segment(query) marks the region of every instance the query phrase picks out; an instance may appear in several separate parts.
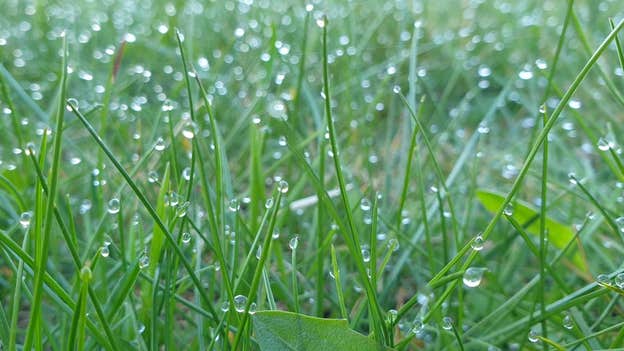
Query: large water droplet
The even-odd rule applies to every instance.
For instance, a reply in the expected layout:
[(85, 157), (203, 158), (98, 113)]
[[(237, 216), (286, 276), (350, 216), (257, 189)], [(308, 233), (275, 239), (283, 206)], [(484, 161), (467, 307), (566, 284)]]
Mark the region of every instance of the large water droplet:
[(292, 250), (296, 250), (298, 246), (298, 240), (299, 242), (298, 235), (295, 235), (294, 237), (290, 239), (289, 244), (289, 248)]
[(528, 334), (528, 339), (531, 343), (535, 343), (539, 341), (539, 334), (534, 330), (530, 330)]
[(453, 322), (452, 318), (447, 316), (442, 319), (442, 328), (446, 330), (451, 330), (453, 327)]
[(119, 212), (120, 208), (120, 200), (117, 198), (112, 198), (108, 203), (107, 211), (111, 214), (116, 214)]
[(288, 182), (284, 180), (280, 180), (278, 184), (278, 190), (283, 194), (287, 193), (289, 190), (289, 186)]
[(476, 287), (480, 285), (486, 268), (476, 267), (469, 267), (464, 273), (462, 281), (463, 281), (464, 285), (471, 288)]
[(562, 323), (563, 327), (569, 330), (573, 329), (574, 325), (572, 317), (568, 314), (570, 313), (566, 313), (563, 319), (562, 318)]
[(161, 137), (159, 137), (154, 145), (154, 150), (158, 151), (162, 151), (165, 149), (166, 145), (164, 139)]
[(597, 145), (598, 145), (599, 150), (603, 151), (607, 151), (612, 148), (614, 148), (615, 144), (611, 141), (604, 137), (601, 137), (599, 140)]
[(187, 244), (191, 241), (191, 234), (188, 232), (184, 232), (182, 235), (182, 243)]
[(483, 249), (484, 245), (484, 240), (481, 234), (482, 233), (480, 233), (476, 235), (471, 244), (472, 249), (476, 251), (480, 251)]
[(25, 229), (29, 229), (28, 228), (30, 225), (32, 218), (32, 212), (28, 211), (21, 213), (19, 220), (20, 225)]
[(624, 273), (618, 273), (614, 279), (614, 281), (615, 285), (622, 289), (624, 289)]
[(369, 211), (371, 208), (371, 204), (370, 200), (366, 198), (362, 198), (361, 202), (360, 203), (360, 207), (362, 211)]
[(600, 284), (606, 285), (610, 285), (611, 284), (611, 280), (607, 274), (600, 274), (596, 277), (596, 281)]
[(236, 295), (234, 298), (234, 306), (236, 311), (240, 313), (244, 312), (247, 302), (247, 297), (243, 295)]

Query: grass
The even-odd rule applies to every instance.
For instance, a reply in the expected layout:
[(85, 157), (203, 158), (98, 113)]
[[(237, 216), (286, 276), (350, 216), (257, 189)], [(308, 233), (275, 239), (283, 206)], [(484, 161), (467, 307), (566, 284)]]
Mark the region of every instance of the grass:
[[(302, 4), (253, 2), (184, 3), (155, 1), (150, 9), (140, 2), (79, 3), (76, 7), (9, 1), (0, 25), (0, 124), (0, 350), (170, 350), (179, 349), (256, 350), (270, 344), (253, 330), (256, 312), (279, 309), (317, 317), (346, 319), (348, 326), (381, 345), (398, 350), (511, 350), (616, 349), (624, 344), (623, 312), (624, 162), (621, 149), (624, 60), (621, 40), (623, 6), (615, 2), (452, 2), (426, 3), (343, 2)], [(305, 322), (322, 334), (324, 319)], [(263, 319), (264, 336), (275, 326)], [(558, 232), (556, 222), (574, 231)], [(307, 347), (323, 347), (320, 337)]]

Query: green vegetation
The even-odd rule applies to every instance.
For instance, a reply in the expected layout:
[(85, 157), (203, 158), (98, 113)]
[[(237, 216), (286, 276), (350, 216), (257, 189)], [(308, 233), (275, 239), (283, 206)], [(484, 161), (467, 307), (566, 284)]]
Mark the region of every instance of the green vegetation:
[(346, 1), (301, 3), (260, 1), (109, 1), (72, 4), (4, 0), (0, 32), (0, 350), (330, 350), (612, 350), (624, 346), (624, 263), (624, 158), (622, 154), (624, 93), (623, 4), (617, 1), (395, 1)]

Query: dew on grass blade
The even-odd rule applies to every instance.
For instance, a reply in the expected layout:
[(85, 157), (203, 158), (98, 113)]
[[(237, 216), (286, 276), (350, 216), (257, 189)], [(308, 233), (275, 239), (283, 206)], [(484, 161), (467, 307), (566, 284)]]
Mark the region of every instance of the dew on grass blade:
[(272, 197), (269, 197), (265, 202), (265, 208), (268, 209), (272, 208), (274, 201)]
[(607, 137), (600, 137), (598, 141), (598, 149), (601, 151), (607, 151), (611, 149), (615, 148), (615, 143), (614, 143), (606, 138)]
[(109, 257), (110, 253), (109, 246), (105, 244), (101, 247), (101, 248), (100, 252), (101, 256), (105, 258)]
[(569, 313), (566, 312), (562, 320), (562, 326), (566, 329), (570, 330), (573, 329), (574, 325), (573, 320)]
[(471, 248), (476, 251), (480, 251), (483, 249), (484, 245), (484, 240), (481, 234), (482, 233), (480, 233), (476, 235), (471, 244)]
[(191, 177), (191, 168), (189, 167), (185, 167), (182, 173), (182, 178), (187, 181), (189, 181)]
[(280, 180), (278, 183), (278, 190), (283, 194), (287, 193), (289, 190), (289, 186), (288, 182), (284, 180)]
[(393, 91), (396, 95), (397, 94), (401, 93), (401, 87), (398, 85), (394, 85), (393, 87)]
[(238, 212), (240, 208), (240, 204), (238, 199), (234, 198), (230, 200), (228, 204), (228, 209), (232, 212)]
[(579, 184), (578, 183), (578, 180), (574, 172), (570, 172), (569, 174), (568, 172), (568, 177), (570, 184), (575, 185)]
[(400, 247), (399, 241), (395, 238), (391, 238), (388, 242), (387, 245), (388, 249), (394, 252), (398, 251)]
[(607, 274), (599, 274), (596, 278), (596, 282), (600, 284), (606, 285), (610, 285), (611, 284), (611, 280)]
[(140, 334), (143, 334), (146, 328), (144, 324), (140, 323), (137, 328), (137, 332)]
[(531, 343), (535, 343), (539, 341), (539, 334), (533, 329), (529, 331), (528, 335), (528, 339)]
[(469, 267), (464, 273), (462, 280), (465, 286), (472, 288), (480, 285), (486, 268), (478, 267)]
[(615, 276), (614, 281), (614, 282), (616, 286), (622, 289), (624, 289), (624, 271), (623, 273), (619, 273)]
[(621, 216), (617, 218), (616, 217), (615, 222), (618, 227), (620, 231), (620, 232), (624, 233), (624, 216)]
[(72, 106), (75, 110), (79, 110), (79, 103), (77, 99), (73, 98), (68, 98), (67, 101), (67, 111), (72, 111)]
[(220, 309), (221, 309), (222, 312), (228, 312), (229, 310), (229, 303), (228, 301), (224, 301), (221, 305)]
[(107, 210), (109, 214), (117, 214), (120, 210), (120, 200), (117, 198), (111, 198), (113, 199), (109, 200)]
[(260, 260), (262, 255), (262, 247), (263, 246), (259, 245), (256, 251), (256, 254), (255, 255), (258, 260)]
[(32, 212), (28, 211), (27, 211), (25, 212), (24, 212), (20, 215), (19, 222), (23, 229), (28, 229), (29, 225), (30, 226), (32, 218)]
[(387, 313), (387, 319), (388, 323), (394, 323), (394, 320), (395, 322), (398, 315), (398, 311), (394, 309), (389, 309)]
[(191, 204), (189, 201), (185, 201), (176, 208), (176, 216), (179, 218), (181, 218), (187, 215), (188, 210)]
[(506, 216), (512, 216), (514, 208), (512, 203), (508, 203), (507, 205), (506, 203), (504, 210), (503, 209), (503, 214)]
[(298, 243), (299, 239), (298, 235), (295, 235), (294, 237), (290, 239), (289, 244), (289, 248), (292, 250), (296, 250), (298, 246)]
[(452, 318), (447, 316), (442, 319), (442, 328), (445, 330), (451, 330), (453, 327), (453, 320)]
[(155, 183), (159, 181), (159, 174), (155, 171), (149, 171), (148, 173), (148, 177), (147, 179), (149, 183)]
[(245, 311), (245, 307), (247, 303), (247, 297), (243, 295), (236, 295), (234, 298), (234, 307), (237, 312), (241, 313)]
[(366, 263), (370, 262), (371, 259), (371, 255), (370, 250), (366, 247), (365, 247), (361, 249), (361, 251), (362, 257), (364, 262)]
[(272, 234), (272, 239), (274, 239), (274, 240), (279, 238), (280, 234), (279, 231), (275, 230)]
[(154, 150), (158, 151), (162, 151), (165, 149), (166, 145), (164, 139), (161, 137), (159, 137), (156, 141), (154, 145)]
[(250, 315), (254, 315), (256, 313), (257, 309), (257, 304), (254, 302), (253, 301), (250, 305), (248, 312)]
[(146, 254), (148, 253), (143, 252), (139, 258), (139, 268), (142, 269), (147, 268), (149, 265), (149, 256)]
[(411, 331), (417, 337), (422, 337), (424, 333), (425, 329), (425, 325), (421, 319), (419, 318), (417, 318), (414, 322), (412, 326)]
[(360, 202), (360, 207), (362, 211), (369, 211), (371, 208), (371, 203), (369, 199), (367, 198), (362, 198), (362, 199)]
[(184, 232), (182, 235), (182, 243), (184, 244), (188, 244), (191, 240), (191, 234), (188, 232)]

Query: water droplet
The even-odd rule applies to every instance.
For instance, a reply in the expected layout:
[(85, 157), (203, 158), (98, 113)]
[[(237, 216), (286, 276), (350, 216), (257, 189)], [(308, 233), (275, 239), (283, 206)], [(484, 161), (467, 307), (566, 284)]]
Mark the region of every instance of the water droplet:
[(19, 222), (22, 227), (22, 228), (27, 229), (30, 225), (32, 217), (32, 212), (28, 211), (27, 211), (25, 212), (24, 212), (20, 215)]
[(140, 257), (139, 260), (139, 268), (142, 269), (147, 268), (149, 265), (149, 255), (148, 257), (147, 253), (143, 252)]
[(616, 217), (615, 222), (621, 232), (624, 233), (624, 216), (621, 216), (617, 218)]
[(367, 248), (362, 248), (361, 251), (362, 256), (363, 260), (365, 263), (370, 262), (371, 258), (371, 254), (369, 249)]
[(389, 309), (387, 313), (387, 319), (389, 323), (394, 323), (398, 315), (398, 311), (394, 309)]
[(289, 248), (292, 250), (296, 250), (298, 246), (298, 240), (299, 242), (298, 235), (295, 235), (294, 237), (290, 239), (289, 244)]
[(574, 323), (572, 317), (568, 314), (570, 313), (566, 313), (563, 319), (562, 318), (562, 323), (563, 327), (569, 330), (573, 329), (574, 325)]
[(484, 245), (484, 240), (481, 234), (482, 233), (480, 233), (476, 235), (471, 244), (471, 248), (476, 251), (480, 251), (483, 249)]
[(535, 343), (539, 341), (539, 336), (536, 330), (530, 330), (528, 334), (528, 339), (531, 343)]
[(442, 328), (445, 330), (451, 330), (453, 327), (453, 321), (451, 317), (444, 317), (442, 320)]
[(191, 203), (189, 201), (185, 201), (176, 208), (176, 213), (177, 217), (181, 218), (185, 216), (186, 216), (187, 213)]
[(288, 182), (284, 180), (280, 180), (278, 184), (278, 190), (283, 194), (287, 193), (289, 190), (289, 186)]
[(609, 140), (605, 137), (601, 137), (599, 140), (597, 145), (598, 145), (599, 150), (603, 151), (607, 151), (610, 149), (616, 148), (615, 147), (615, 143)]
[(159, 176), (157, 172), (155, 171), (149, 171), (148, 174), (148, 182), (150, 183), (154, 183), (158, 182), (159, 178)]
[(229, 310), (229, 303), (230, 302), (227, 301), (223, 302), (220, 308), (222, 312), (228, 312)]
[(421, 337), (424, 333), (425, 327), (425, 325), (421, 319), (416, 319), (413, 324), (412, 329), (411, 327), (411, 332), (417, 336), (417, 337)]
[(239, 211), (240, 207), (240, 204), (238, 199), (234, 198), (235, 199), (231, 199), (228, 204), (228, 208), (231, 212), (235, 212)]
[(322, 17), (317, 19), (316, 22), (317, 26), (321, 28), (324, 28), (326, 25), (326, 17), (324, 16)]
[(187, 244), (191, 241), (191, 234), (188, 232), (184, 232), (182, 235), (182, 243)]
[(176, 192), (172, 191), (165, 195), (165, 201), (166, 205), (172, 207), (176, 207), (179, 203), (179, 196)]
[(370, 200), (366, 198), (362, 198), (360, 203), (360, 207), (362, 211), (369, 211), (371, 208), (371, 204)]
[(523, 70), (518, 73), (518, 77), (523, 80), (529, 80), (533, 78), (533, 72), (529, 70)]
[(402, 93), (401, 92), (401, 87), (399, 85), (395, 85), (393, 88), (393, 92), (396, 94)]
[(109, 246), (107, 245), (103, 245), (101, 248), (100, 252), (101, 256), (105, 258), (109, 257), (110, 253)]
[(614, 279), (615, 285), (622, 289), (624, 289), (624, 273), (618, 273)]
[(108, 203), (108, 205), (107, 210), (109, 214), (116, 214), (119, 212), (120, 208), (120, 200), (117, 198), (112, 198)]
[(236, 295), (234, 298), (234, 306), (236, 311), (240, 313), (244, 312), (247, 302), (247, 297), (243, 295)]
[(259, 245), (256, 251), (256, 255), (255, 255), (258, 260), (260, 260), (262, 255), (262, 247), (263, 246)]
[(162, 151), (165, 149), (166, 145), (164, 139), (161, 137), (159, 137), (156, 141), (154, 145), (154, 150), (158, 151)]
[(137, 328), (137, 332), (140, 334), (143, 334), (146, 328), (144, 324), (140, 323)]
[(508, 203), (505, 207), (503, 211), (503, 214), (506, 216), (512, 216), (513, 214), (513, 210), (514, 208), (512, 203)]
[(278, 232), (277, 230), (273, 232), (272, 235), (272, 239), (278, 239), (280, 235), (279, 230)]
[(464, 273), (462, 281), (463, 281), (464, 285), (471, 288), (476, 287), (480, 285), (486, 268), (476, 267), (469, 267)]
[(313, 11), (314, 7), (314, 5), (312, 4), (308, 4), (310, 3), (306, 4), (305, 9), (308, 13), (309, 12)]
[(272, 208), (274, 201), (272, 197), (268, 198), (265, 202), (265, 208), (268, 209)]
[(396, 238), (392, 238), (388, 241), (387, 245), (388, 249), (393, 251), (394, 252), (398, 251), (400, 247), (400, 245), (397, 239)]
[(596, 277), (596, 281), (601, 284), (608, 285), (612, 284), (611, 283), (611, 280), (607, 274), (600, 274)]
[(574, 172), (570, 172), (569, 174), (568, 172), (568, 177), (570, 184), (575, 185), (579, 184), (578, 183), (578, 180)]
[(257, 306), (255, 302), (252, 302), (250, 305), (248, 312), (250, 315), (254, 315), (255, 314), (257, 310)]
[(182, 173), (182, 178), (186, 180), (186, 181), (190, 181), (191, 175), (191, 168), (189, 167), (185, 167)]
[(73, 98), (68, 98), (67, 101), (67, 105), (66, 107), (67, 111), (72, 111), (72, 106), (73, 108), (73, 109), (78, 110), (79, 108), (79, 103), (77, 99)]

